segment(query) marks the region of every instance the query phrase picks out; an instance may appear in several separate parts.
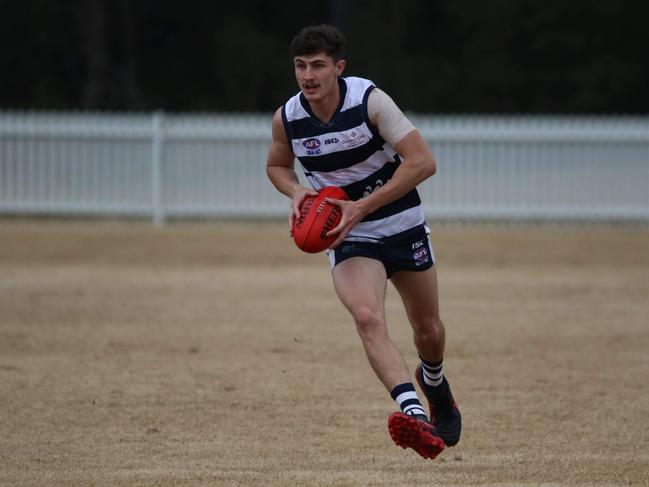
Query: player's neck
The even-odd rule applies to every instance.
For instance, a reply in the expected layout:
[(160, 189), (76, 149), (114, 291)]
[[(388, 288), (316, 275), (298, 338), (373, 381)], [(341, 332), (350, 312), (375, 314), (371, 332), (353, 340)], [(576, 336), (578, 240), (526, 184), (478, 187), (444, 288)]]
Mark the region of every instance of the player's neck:
[(340, 88), (337, 82), (333, 90), (326, 96), (319, 100), (315, 101), (308, 101), (313, 112), (320, 121), (325, 123), (329, 122), (335, 113), (340, 103)]

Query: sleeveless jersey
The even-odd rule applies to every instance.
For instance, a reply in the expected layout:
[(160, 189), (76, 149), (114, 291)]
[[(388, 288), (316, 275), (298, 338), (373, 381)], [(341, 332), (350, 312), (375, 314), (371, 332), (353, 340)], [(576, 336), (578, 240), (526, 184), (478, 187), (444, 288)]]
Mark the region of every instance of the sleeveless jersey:
[[(370, 194), (389, 180), (401, 163), (401, 159), (394, 149), (382, 138), (377, 129), (370, 124), (367, 107), (367, 101), (370, 93), (375, 87), (371, 81), (355, 77), (339, 78), (340, 103), (331, 120), (324, 124), (314, 115), (307, 100), (301, 92), (289, 99), (283, 107), (282, 112), (283, 121), (290, 148), (301, 164), (308, 181), (316, 191), (330, 185), (342, 187), (352, 200), (357, 200)], [(365, 241), (388, 240), (408, 235), (411, 231), (415, 231), (425, 223), (422, 205), (417, 190), (413, 189), (402, 197), (380, 208), (368, 215), (349, 232), (347, 240)]]

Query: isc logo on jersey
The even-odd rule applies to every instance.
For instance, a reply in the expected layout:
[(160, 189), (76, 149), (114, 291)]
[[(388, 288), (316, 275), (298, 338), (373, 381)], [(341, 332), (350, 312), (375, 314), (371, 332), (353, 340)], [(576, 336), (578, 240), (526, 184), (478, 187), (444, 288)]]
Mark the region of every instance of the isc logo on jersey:
[(321, 143), (319, 139), (315, 138), (310, 138), (303, 141), (302, 144), (306, 149), (307, 155), (317, 155), (321, 154), (321, 148), (320, 150)]

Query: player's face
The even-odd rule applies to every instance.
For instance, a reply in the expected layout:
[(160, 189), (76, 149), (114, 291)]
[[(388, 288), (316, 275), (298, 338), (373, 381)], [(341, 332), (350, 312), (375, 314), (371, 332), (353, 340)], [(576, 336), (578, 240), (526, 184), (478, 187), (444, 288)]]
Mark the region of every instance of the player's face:
[(337, 79), (342, 73), (345, 66), (345, 60), (340, 60), (335, 63), (333, 59), (324, 53), (317, 53), (317, 54), (306, 56), (298, 56), (294, 57), (295, 74), (297, 82), (304, 95), (309, 102), (319, 102), (331, 95), (337, 93)]

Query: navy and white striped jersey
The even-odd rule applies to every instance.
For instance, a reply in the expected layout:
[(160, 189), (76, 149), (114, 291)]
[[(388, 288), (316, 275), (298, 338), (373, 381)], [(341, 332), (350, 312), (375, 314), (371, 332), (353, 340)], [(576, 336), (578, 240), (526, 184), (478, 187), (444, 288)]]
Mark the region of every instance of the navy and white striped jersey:
[[(282, 109), (283, 122), (291, 150), (301, 163), (305, 174), (312, 187), (317, 190), (329, 185), (338, 186), (344, 189), (353, 201), (368, 195), (388, 181), (401, 163), (400, 157), (371, 124), (368, 117), (367, 102), (369, 95), (375, 86), (371, 81), (355, 77), (339, 78), (340, 104), (329, 123), (322, 123), (313, 113), (307, 100), (301, 92), (289, 99)], [(382, 240), (408, 233), (424, 225), (424, 213), (417, 190), (413, 189), (405, 195), (368, 215), (350, 231), (346, 240), (369, 241)]]

